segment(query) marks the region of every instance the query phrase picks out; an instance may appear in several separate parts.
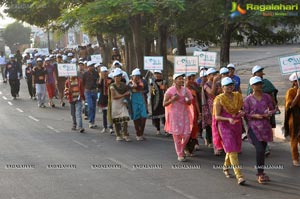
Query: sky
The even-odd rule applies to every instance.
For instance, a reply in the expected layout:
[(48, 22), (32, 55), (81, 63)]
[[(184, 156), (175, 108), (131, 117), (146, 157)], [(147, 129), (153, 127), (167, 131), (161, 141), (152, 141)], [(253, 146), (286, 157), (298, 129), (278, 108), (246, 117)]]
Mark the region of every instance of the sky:
[(14, 19), (7, 16), (3, 11), (5, 8), (3, 7), (0, 8), (0, 12), (4, 17), (5, 18), (0, 18), (0, 27), (1, 27), (5, 28), (7, 25), (12, 23), (16, 21)]

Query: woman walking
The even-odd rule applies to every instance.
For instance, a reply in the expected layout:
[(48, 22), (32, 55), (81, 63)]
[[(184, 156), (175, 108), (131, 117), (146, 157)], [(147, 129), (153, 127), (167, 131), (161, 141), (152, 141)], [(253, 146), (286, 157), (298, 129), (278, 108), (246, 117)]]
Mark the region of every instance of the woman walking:
[[(113, 124), (114, 130), (116, 134), (116, 141), (120, 141), (124, 140), (127, 141), (131, 141), (127, 130), (128, 124), (129, 119), (130, 121), (129, 114), (127, 108), (127, 104), (125, 103), (128, 103), (125, 98), (130, 95), (128, 88), (125, 83), (121, 82), (122, 76), (122, 70), (120, 69), (115, 69), (114, 74), (113, 72), (114, 79), (114, 83), (111, 84), (109, 88), (110, 90), (108, 100), (108, 117), (109, 121)], [(122, 136), (121, 134), (122, 131)]]
[(245, 115), (247, 119), (248, 123), (248, 139), (254, 146), (256, 150), (256, 164), (258, 180), (259, 183), (262, 184), (269, 181), (269, 177), (264, 174), (265, 154), (267, 143), (272, 141), (273, 137), (272, 128), (270, 122), (270, 118), (275, 112), (272, 100), (270, 95), (263, 92), (262, 85), (263, 85), (261, 77), (255, 76), (250, 79), (250, 83), (253, 93), (246, 98), (244, 102), (244, 107)]
[(239, 166), (238, 154), (241, 150), (241, 145), (242, 123), (241, 117), (245, 114), (241, 110), (243, 106), (243, 99), (241, 94), (237, 92), (233, 92), (234, 87), (234, 83), (232, 79), (228, 77), (224, 77), (221, 82), (223, 93), (217, 96), (214, 101), (213, 112), (213, 116), (216, 121), (215, 123), (216, 127), (214, 128), (218, 129), (219, 135), (218, 137), (214, 137), (214, 145), (218, 147), (221, 143), (226, 154), (225, 159), (223, 170), (224, 173), (227, 178), (230, 178), (229, 168), (233, 168), (237, 181), (238, 185), (243, 185), (245, 182)]
[(298, 73), (293, 73), (289, 78), (289, 79), (292, 83), (292, 88), (291, 88), (286, 92), (285, 101), (285, 111), (286, 109), (285, 118), (285, 126), (286, 134), (290, 136), (290, 144), (292, 156), (293, 164), (293, 166), (299, 167), (300, 166), (299, 157), (298, 144), (300, 144), (300, 91), (299, 85), (300, 77), (300, 72), (296, 72)]
[(170, 87), (166, 92), (164, 98), (163, 104), (165, 108), (166, 120), (165, 127), (165, 131), (173, 135), (175, 147), (176, 152), (178, 157), (178, 161), (186, 161), (184, 154), (184, 149), (186, 145), (189, 140), (191, 132), (193, 125), (193, 119), (194, 117), (193, 112), (193, 108), (191, 105), (191, 101), (193, 98), (191, 93), (188, 89), (184, 87), (184, 74), (174, 74), (173, 77), (174, 82), (174, 86)]

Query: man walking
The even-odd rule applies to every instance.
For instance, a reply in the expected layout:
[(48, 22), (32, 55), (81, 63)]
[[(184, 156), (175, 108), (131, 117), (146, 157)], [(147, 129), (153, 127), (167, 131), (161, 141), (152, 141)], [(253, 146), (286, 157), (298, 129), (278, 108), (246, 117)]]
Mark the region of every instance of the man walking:
[(9, 54), (9, 61), (6, 65), (6, 68), (5, 75), (7, 78), (9, 82), (9, 84), (11, 88), (11, 94), (14, 100), (19, 96), (20, 84), (20, 80), (22, 77), (22, 69), (20, 64), (16, 62), (15, 57), (12, 53), (10, 56)]

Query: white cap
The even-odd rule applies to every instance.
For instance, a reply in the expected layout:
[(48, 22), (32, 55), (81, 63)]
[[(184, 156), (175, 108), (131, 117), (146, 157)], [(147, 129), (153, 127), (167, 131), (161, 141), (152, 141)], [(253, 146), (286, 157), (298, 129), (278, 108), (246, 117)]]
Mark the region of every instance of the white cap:
[(225, 67), (222, 67), (220, 70), (220, 74), (222, 74), (229, 73), (229, 69)]
[(61, 54), (57, 54), (56, 57), (62, 57), (62, 55)]
[(122, 70), (118, 68), (116, 68), (113, 73), (113, 77), (115, 77), (121, 75), (122, 75)]
[(141, 74), (141, 72), (139, 68), (137, 68), (133, 70), (131, 76), (140, 76)]
[(183, 76), (184, 78), (185, 74), (181, 73), (178, 73), (173, 75), (173, 80), (174, 80), (178, 77)]
[(101, 64), (100, 63), (96, 63), (95, 66), (95, 68), (101, 66)]
[(65, 62), (67, 60), (67, 56), (66, 55), (62, 55), (62, 58)]
[(252, 74), (255, 75), (253, 74), (259, 71), (265, 69), (261, 67), (262, 66), (257, 65), (252, 68)]
[(79, 61), (78, 64), (84, 64), (84, 62), (83, 61)]
[(224, 77), (221, 81), (221, 85), (224, 86), (226, 86), (234, 83), (233, 80), (229, 77)]
[(76, 58), (72, 58), (71, 60), (71, 64), (72, 62), (73, 64), (77, 62), (77, 59)]
[(204, 66), (201, 66), (200, 69), (201, 70), (205, 70), (208, 69)]
[(115, 66), (116, 64), (122, 66), (122, 62), (121, 64), (118, 60), (115, 60), (112, 65)]
[(227, 65), (227, 68), (231, 68), (235, 69), (235, 65), (231, 63)]
[(206, 71), (207, 75), (214, 74), (212, 73), (217, 73), (218, 72), (215, 68), (211, 67), (213, 68), (210, 68)]
[(109, 78), (113, 79), (114, 75), (113, 77), (113, 73), (109, 73), (108, 75), (108, 79)]
[(42, 62), (43, 61), (42, 58), (37, 58), (36, 62), (37, 61), (38, 62)]
[(50, 61), (51, 60), (48, 56), (47, 58), (46, 56), (45, 61)]
[(262, 79), (260, 77), (256, 76), (252, 77), (251, 77), (249, 81), (250, 85), (256, 84), (257, 83), (262, 82)]
[(194, 76), (197, 74), (195, 73), (187, 73), (186, 77), (187, 75), (187, 77)]
[(15, 57), (14, 54), (10, 54), (9, 57), (10, 58), (14, 58)]
[(207, 75), (207, 74), (205, 70), (201, 70), (203, 71), (200, 71), (200, 78), (208, 76)]
[(160, 70), (154, 70), (153, 73), (158, 73), (162, 74), (162, 71)]
[(297, 72), (297, 75), (296, 72), (295, 72), (291, 74), (289, 78), (290, 81), (297, 81), (295, 80), (300, 79), (300, 72)]
[(73, 52), (72, 54), (71, 52), (67, 54), (68, 57), (72, 57), (73, 56)]
[(32, 64), (32, 60), (29, 59), (25, 62), (28, 64)]
[(107, 72), (108, 71), (107, 67), (103, 66), (100, 68), (101, 73), (102, 72)]
[(88, 67), (93, 66), (94, 66), (95, 63), (91, 61), (88, 61), (87, 64)]

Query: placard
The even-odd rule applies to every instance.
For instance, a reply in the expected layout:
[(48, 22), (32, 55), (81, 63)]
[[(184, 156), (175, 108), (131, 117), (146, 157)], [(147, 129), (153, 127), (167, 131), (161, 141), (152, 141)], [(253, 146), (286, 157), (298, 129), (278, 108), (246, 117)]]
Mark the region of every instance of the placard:
[(91, 55), (91, 61), (94, 63), (102, 63), (102, 58), (101, 54), (96, 54), (98, 55)]
[(216, 65), (217, 56), (217, 52), (213, 52), (199, 51), (194, 51), (194, 56), (198, 56), (199, 58), (199, 66), (215, 67)]
[(198, 56), (175, 56), (174, 59), (174, 73), (198, 73), (198, 64), (199, 66), (198, 60)]
[(144, 56), (144, 70), (163, 70), (163, 57), (161, 56)]
[(288, 74), (298, 71), (296, 72), (300, 71), (300, 55), (289, 55), (291, 56), (281, 57), (279, 58), (280, 68), (282, 74)]
[(38, 53), (43, 56), (48, 56), (49, 54), (49, 49), (47, 48), (40, 48), (39, 50), (38, 48)]
[(76, 64), (59, 64), (57, 65), (58, 75), (60, 77), (76, 76), (77, 76), (77, 68)]

